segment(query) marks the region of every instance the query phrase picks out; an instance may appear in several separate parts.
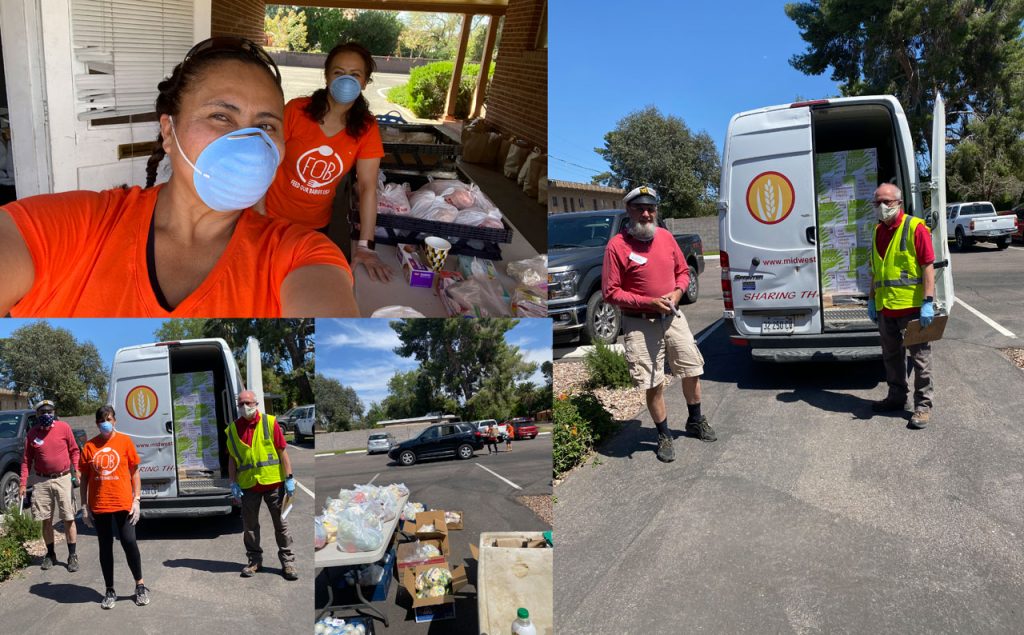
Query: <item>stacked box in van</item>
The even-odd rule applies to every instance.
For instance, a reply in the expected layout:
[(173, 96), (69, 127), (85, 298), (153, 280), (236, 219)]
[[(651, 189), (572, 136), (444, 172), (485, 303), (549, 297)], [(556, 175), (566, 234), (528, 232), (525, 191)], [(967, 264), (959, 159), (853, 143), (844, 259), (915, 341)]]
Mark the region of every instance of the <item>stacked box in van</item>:
[(174, 422), (174, 437), (179, 488), (184, 488), (187, 482), (192, 481), (197, 485), (210, 486), (212, 479), (218, 476), (220, 471), (216, 411), (216, 402), (213, 372), (174, 373), (171, 378)]
[(855, 298), (862, 300), (869, 293), (872, 239), (876, 220), (873, 213), (872, 201), (878, 178), (877, 152), (875, 148), (816, 154), (816, 191), (818, 206), (818, 233), (820, 249), (820, 269), (822, 299), (824, 308), (858, 303)]

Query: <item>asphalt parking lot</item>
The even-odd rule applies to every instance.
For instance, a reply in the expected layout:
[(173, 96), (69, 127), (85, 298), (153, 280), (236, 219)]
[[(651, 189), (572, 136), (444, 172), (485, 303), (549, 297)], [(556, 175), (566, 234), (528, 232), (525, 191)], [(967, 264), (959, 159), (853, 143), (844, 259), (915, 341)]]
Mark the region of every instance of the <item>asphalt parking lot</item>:
[[(703, 408), (720, 439), (710, 444), (678, 436), (675, 463), (663, 465), (654, 458), (656, 436), (650, 418), (643, 411), (600, 451), (601, 464), (578, 469), (556, 488), (555, 525), (561, 528), (555, 570), (556, 632), (735, 633), (895, 632), (904, 633), (963, 632), (1020, 633), (1024, 582), (1024, 438), (1019, 421), (1024, 375), (999, 349), (1024, 346), (1024, 249), (1015, 246), (1003, 252), (984, 245), (952, 256), (955, 291), (962, 304), (954, 308), (943, 339), (932, 348), (936, 391), (932, 425), (920, 432), (905, 427), (909, 414), (871, 417), (870, 402), (886, 394), (881, 363), (772, 365), (753, 363), (747, 351), (732, 346), (718, 321), (722, 308), (717, 264), (711, 260), (702, 279), (702, 297), (685, 311), (706, 359)], [(686, 410), (678, 387), (668, 391), (670, 423), (680, 429)], [(561, 347), (555, 355), (564, 359), (582, 354), (576, 347)]]
[[(389, 617), (390, 626), (386, 629), (381, 621), (374, 622), (377, 632), (420, 634), (428, 632), (477, 635), (476, 567), (469, 550), (469, 545), (478, 543), (480, 533), (487, 531), (543, 531), (551, 528), (515, 499), (520, 495), (551, 495), (551, 435), (544, 435), (532, 440), (514, 442), (512, 451), (489, 456), (485, 448), (469, 460), (444, 460), (424, 461), (410, 467), (401, 467), (382, 454), (354, 454), (316, 457), (316, 511), (322, 510), (328, 496), (336, 495), (339, 489), (370, 482), (376, 485), (403, 483), (410, 489), (409, 501), (422, 503), (429, 508), (464, 512), (464, 529), (450, 531), (450, 565), (465, 565), (469, 583), (456, 594), (456, 620), (426, 625), (415, 623), (408, 593), (397, 591), (401, 583), (393, 578), (387, 601), (374, 604)], [(316, 607), (326, 604), (326, 572), (321, 572), (317, 579)]]
[(240, 517), (230, 516), (193, 519), (142, 519), (136, 528), (145, 582), (150, 589), (151, 604), (141, 608), (133, 604), (134, 584), (119, 543), (114, 545), (115, 586), (120, 598), (112, 611), (99, 608), (104, 586), (99, 564), (95, 532), (78, 520), (78, 549), (81, 569), (71, 574), (65, 568), (67, 549), (63, 541), (55, 546), (60, 564), (45, 572), (39, 569), (40, 558), (35, 558), (31, 566), (0, 585), (0, 632), (11, 633), (157, 633), (179, 633), (185, 630), (218, 632), (252, 628), (254, 615), (258, 615), (261, 632), (298, 632), (309, 628), (310, 601), (295, 601), (313, 596), (311, 533), (313, 503), (312, 488), (314, 451), (310, 443), (299, 446), (289, 444), (288, 450), (299, 485), (288, 520), (300, 580), (288, 582), (281, 577), (272, 524), (264, 506), (261, 512), (262, 543), (265, 569), (249, 580), (238, 575), (246, 563)]

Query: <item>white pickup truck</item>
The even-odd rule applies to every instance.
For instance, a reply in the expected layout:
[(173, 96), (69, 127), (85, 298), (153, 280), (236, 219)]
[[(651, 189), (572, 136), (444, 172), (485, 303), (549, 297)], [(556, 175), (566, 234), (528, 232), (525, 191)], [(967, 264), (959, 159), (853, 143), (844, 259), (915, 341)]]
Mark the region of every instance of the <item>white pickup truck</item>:
[(955, 203), (947, 205), (947, 235), (953, 236), (958, 250), (963, 251), (970, 247), (977, 241), (993, 242), (1000, 250), (1008, 248), (1016, 229), (1014, 216), (998, 216), (992, 202), (968, 202), (966, 203)]

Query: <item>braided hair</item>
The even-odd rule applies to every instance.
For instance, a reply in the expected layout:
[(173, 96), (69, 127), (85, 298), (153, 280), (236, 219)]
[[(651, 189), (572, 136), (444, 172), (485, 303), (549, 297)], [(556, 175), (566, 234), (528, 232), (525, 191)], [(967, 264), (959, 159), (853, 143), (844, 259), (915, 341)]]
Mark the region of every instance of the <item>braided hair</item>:
[[(370, 111), (368, 102), (364, 96), (360, 94), (347, 112), (346, 117), (345, 130), (351, 138), (358, 139), (369, 128), (374, 119)], [(324, 67), (325, 75), (329, 72), (332, 61), (336, 55), (345, 52), (354, 52), (362, 58), (366, 71), (366, 81), (369, 82), (376, 67), (372, 54), (363, 46), (355, 42), (349, 42), (336, 45), (331, 49), (326, 58)], [(313, 121), (322, 122), (328, 111), (329, 92), (327, 88), (322, 88), (315, 91), (311, 96), (311, 100), (303, 109), (305, 114)]]
[[(155, 105), (155, 110), (158, 117), (165, 114), (175, 116), (179, 114), (182, 97), (209, 66), (224, 60), (234, 60), (252, 64), (264, 69), (274, 80), (280, 91), (281, 84), (279, 79), (264, 62), (243, 49), (218, 49), (196, 55), (176, 65), (171, 75), (158, 84), (158, 95)], [(158, 132), (153, 152), (147, 162), (146, 171), (146, 188), (152, 187), (155, 183), (158, 166), (166, 154), (163, 148), (162, 132)]]

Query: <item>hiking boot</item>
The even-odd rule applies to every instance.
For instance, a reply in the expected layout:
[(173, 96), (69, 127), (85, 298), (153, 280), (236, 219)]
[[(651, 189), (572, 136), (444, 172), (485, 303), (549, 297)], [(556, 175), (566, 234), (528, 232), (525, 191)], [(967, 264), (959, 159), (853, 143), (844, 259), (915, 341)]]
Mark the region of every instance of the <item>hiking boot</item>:
[(659, 460), (666, 463), (674, 461), (674, 451), (671, 436), (659, 434), (658, 447), (656, 455)]
[(136, 606), (144, 606), (149, 604), (150, 600), (147, 587), (143, 584), (139, 584), (136, 586), (134, 599)]
[(107, 589), (104, 597), (100, 604), (103, 609), (111, 609), (114, 607), (117, 597), (116, 592), (112, 589)]
[(686, 421), (685, 428), (686, 433), (706, 442), (713, 442), (718, 439), (714, 431), (708, 423), (706, 416), (702, 415), (699, 420), (693, 421)]
[(930, 411), (915, 411), (908, 424), (911, 429), (923, 429), (927, 427), (930, 419)]
[(902, 398), (889, 396), (884, 399), (879, 401), (875, 401), (871, 403), (871, 410), (876, 413), (899, 411), (904, 410), (906, 403), (906, 397)]
[(68, 558), (67, 569), (71, 573), (79, 571), (79, 560), (76, 552), (75, 554), (70, 554)]
[(252, 577), (257, 572), (261, 569), (261, 563), (256, 561), (251, 561), (242, 569), (241, 574), (242, 577)]
[(284, 579), (291, 581), (297, 580), (298, 576), (294, 566), (292, 563), (286, 563), (282, 565), (282, 575)]
[(51, 569), (54, 565), (54, 559), (49, 555), (45, 555), (40, 566), (41, 570), (47, 570)]

